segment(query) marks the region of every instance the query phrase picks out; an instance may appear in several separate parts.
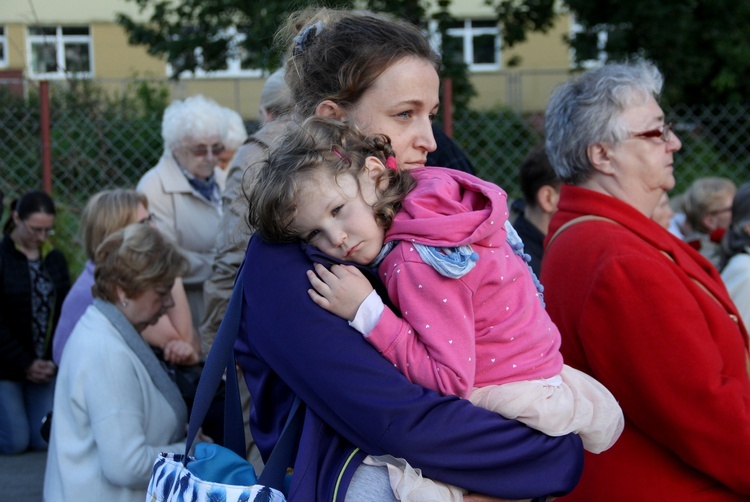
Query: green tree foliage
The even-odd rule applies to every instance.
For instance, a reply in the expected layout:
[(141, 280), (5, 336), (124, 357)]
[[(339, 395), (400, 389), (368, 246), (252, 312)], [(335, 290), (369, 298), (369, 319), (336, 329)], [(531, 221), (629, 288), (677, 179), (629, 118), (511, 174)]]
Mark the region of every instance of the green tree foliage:
[[(186, 72), (223, 70), (229, 56), (241, 58), (243, 67), (273, 70), (280, 65), (280, 54), (274, 51), (273, 38), (276, 31), (285, 21), (289, 13), (309, 5), (320, 4), (314, 0), (261, 1), (257, 0), (127, 0), (137, 4), (141, 12), (150, 12), (148, 22), (139, 22), (124, 14), (117, 14), (117, 20), (129, 33), (129, 43), (137, 45), (145, 45), (150, 54), (166, 58), (172, 66), (175, 78)], [(351, 0), (327, 0), (329, 7), (365, 7), (376, 12), (388, 12), (426, 28), (429, 20), (423, 0), (369, 0), (362, 2)], [(443, 76), (453, 79), (454, 107), (459, 110), (468, 106), (468, 102), (476, 93), (468, 77), (468, 68), (463, 62), (451, 59), (444, 62)], [(447, 11), (451, 0), (438, 0), (439, 11), (431, 17), (438, 21), (439, 31), (443, 34), (453, 19)], [(246, 36), (239, 47), (233, 34), (235, 29)], [(457, 42), (450, 37), (442, 36), (442, 40), (448, 44)]]
[[(510, 47), (525, 41), (528, 32), (539, 32), (546, 33), (553, 25), (557, 16), (555, 9), (556, 0), (485, 0), (486, 4), (492, 6), (495, 11), (502, 30), (503, 43), (505, 47)], [(516, 58), (505, 63), (509, 66), (515, 66), (520, 64), (520, 59)]]
[(620, 60), (635, 56), (641, 56), (656, 62), (666, 77), (665, 100), (674, 103), (702, 104), (712, 102), (744, 102), (750, 89), (750, 43), (746, 35), (750, 29), (750, 3), (731, 0), (667, 0), (655, 1), (633, 0), (625, 2), (614, 0), (565, 0), (584, 29), (581, 35), (572, 39), (572, 47), (583, 56), (595, 54), (598, 32), (607, 33), (606, 43), (602, 48), (607, 54), (608, 59)]
[[(273, 39), (275, 32), (285, 21), (290, 12), (319, 3), (313, 0), (264, 1), (260, 0), (127, 0), (137, 4), (141, 12), (150, 12), (150, 19), (143, 24), (124, 14), (117, 14), (117, 20), (129, 33), (129, 43), (137, 45), (146, 45), (150, 54), (166, 58), (173, 67), (175, 78), (184, 72), (193, 72), (198, 69), (206, 71), (223, 70), (227, 57), (240, 57), (244, 68), (274, 69), (279, 66), (279, 54), (274, 52)], [(366, 5), (371, 10), (390, 12), (418, 24), (425, 20), (425, 11), (419, 0), (369, 0)], [(355, 0), (327, 0), (326, 5), (333, 8), (352, 8)], [(238, 46), (235, 31), (244, 35), (244, 41)]]

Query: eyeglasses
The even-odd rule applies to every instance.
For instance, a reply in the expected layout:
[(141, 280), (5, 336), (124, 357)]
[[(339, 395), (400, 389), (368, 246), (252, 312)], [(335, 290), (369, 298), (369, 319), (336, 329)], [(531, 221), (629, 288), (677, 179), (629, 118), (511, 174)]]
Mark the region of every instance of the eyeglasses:
[(152, 222), (155, 216), (155, 214), (153, 213), (149, 213), (148, 216), (137, 221), (137, 223), (142, 224), (148, 224)]
[(55, 235), (55, 230), (51, 228), (44, 228), (32, 227), (28, 226), (25, 222), (22, 222), (27, 231), (28, 231), (34, 235), (40, 237), (44, 239)]
[(670, 141), (672, 137), (673, 133), (673, 124), (664, 124), (657, 128), (643, 132), (639, 133), (631, 133), (632, 137), (637, 138), (659, 138), (665, 143)]
[(224, 152), (225, 146), (221, 143), (217, 143), (209, 147), (207, 145), (201, 144), (194, 147), (190, 148), (190, 152), (193, 156), (198, 157), (203, 157), (207, 156), (210, 151), (213, 156), (217, 156)]

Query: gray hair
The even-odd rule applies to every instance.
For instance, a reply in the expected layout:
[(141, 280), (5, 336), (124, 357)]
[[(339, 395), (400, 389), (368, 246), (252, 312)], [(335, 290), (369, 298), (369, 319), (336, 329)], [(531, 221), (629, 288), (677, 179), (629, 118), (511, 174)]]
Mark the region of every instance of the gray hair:
[(621, 120), (622, 113), (630, 107), (643, 104), (651, 97), (658, 98), (663, 84), (663, 77), (654, 64), (644, 60), (626, 63), (611, 63), (589, 70), (558, 86), (551, 97), (545, 116), (547, 154), (558, 176), (563, 182), (577, 184), (586, 181), (594, 171), (587, 154), (588, 146), (604, 142), (615, 146), (628, 137), (628, 132)]
[(290, 91), (285, 80), (285, 69), (283, 68), (277, 70), (268, 77), (262, 89), (261, 93), (259, 107), (273, 118), (275, 118), (290, 111), (293, 105)]
[(226, 149), (230, 151), (236, 151), (246, 140), (248, 136), (244, 121), (239, 113), (229, 108), (223, 108), (224, 117), (226, 122), (226, 131), (223, 139), (223, 143)]
[(703, 219), (713, 211), (720, 209), (716, 204), (721, 204), (724, 197), (728, 194), (735, 195), (737, 188), (734, 182), (728, 178), (716, 177), (703, 177), (694, 181), (684, 194), (681, 203), (681, 207), (686, 217), (688, 223), (694, 231), (705, 233), (710, 232), (703, 223)]
[(217, 137), (223, 139), (226, 134), (227, 127), (223, 108), (214, 101), (201, 95), (195, 95), (182, 100), (175, 100), (165, 109), (162, 120), (162, 137), (164, 141), (165, 151), (169, 152), (189, 139), (200, 142), (206, 138)]

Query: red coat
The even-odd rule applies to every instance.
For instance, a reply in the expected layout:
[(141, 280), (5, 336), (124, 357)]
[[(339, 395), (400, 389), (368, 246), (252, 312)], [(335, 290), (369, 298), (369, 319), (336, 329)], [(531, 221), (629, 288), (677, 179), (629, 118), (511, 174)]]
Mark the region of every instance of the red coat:
[[(562, 352), (566, 363), (594, 376), (614, 394), (625, 413), (626, 430), (612, 449), (599, 455), (587, 454), (582, 481), (566, 500), (648, 501), (653, 500), (707, 501), (750, 500), (750, 378), (748, 374), (747, 332), (715, 268), (698, 253), (632, 207), (612, 197), (579, 187), (563, 186), (558, 210), (550, 224), (542, 275), (548, 311), (562, 333)], [(550, 240), (561, 225), (582, 215), (597, 215), (614, 221), (595, 219), (572, 224)]]

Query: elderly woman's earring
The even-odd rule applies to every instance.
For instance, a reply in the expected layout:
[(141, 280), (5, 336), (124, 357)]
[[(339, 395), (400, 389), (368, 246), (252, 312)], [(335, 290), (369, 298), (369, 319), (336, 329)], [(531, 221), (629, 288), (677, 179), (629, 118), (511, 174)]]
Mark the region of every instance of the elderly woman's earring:
[(127, 307), (128, 303), (124, 301), (123, 302), (122, 300), (121, 305), (123, 308)]

